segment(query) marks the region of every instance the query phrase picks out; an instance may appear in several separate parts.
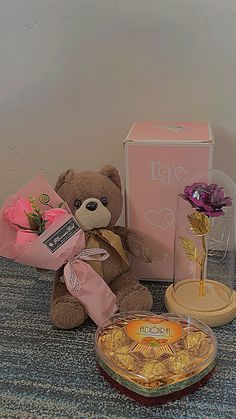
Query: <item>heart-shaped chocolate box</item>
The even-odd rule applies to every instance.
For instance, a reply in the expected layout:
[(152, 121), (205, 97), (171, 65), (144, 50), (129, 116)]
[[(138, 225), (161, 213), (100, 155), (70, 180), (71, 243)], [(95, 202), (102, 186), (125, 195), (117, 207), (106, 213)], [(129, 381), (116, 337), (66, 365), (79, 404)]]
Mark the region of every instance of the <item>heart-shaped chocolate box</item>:
[(211, 329), (200, 321), (187, 317), (170, 314), (157, 315), (150, 312), (129, 312), (117, 314), (103, 324), (96, 332), (95, 344), (97, 360), (102, 372), (110, 382), (127, 394), (143, 403), (149, 404), (160, 403), (179, 398), (184, 394), (191, 392), (206, 382), (212, 373), (216, 364), (217, 350), (216, 339)]

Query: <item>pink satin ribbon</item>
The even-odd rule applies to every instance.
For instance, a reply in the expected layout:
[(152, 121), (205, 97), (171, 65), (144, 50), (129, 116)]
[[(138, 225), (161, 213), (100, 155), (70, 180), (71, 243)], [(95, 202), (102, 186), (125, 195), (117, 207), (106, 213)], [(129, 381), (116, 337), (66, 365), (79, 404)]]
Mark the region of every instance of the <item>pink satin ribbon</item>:
[[(95, 248), (91, 249), (84, 249), (81, 253), (70, 260), (64, 267), (64, 275), (63, 279), (70, 294), (77, 298), (85, 308), (87, 313), (98, 326), (99, 326), (118, 311), (117, 301), (115, 295), (100, 275), (88, 264), (83, 261), (97, 260), (101, 262), (105, 260), (109, 257), (109, 253), (105, 249)], [(100, 258), (95, 257), (100, 255)]]

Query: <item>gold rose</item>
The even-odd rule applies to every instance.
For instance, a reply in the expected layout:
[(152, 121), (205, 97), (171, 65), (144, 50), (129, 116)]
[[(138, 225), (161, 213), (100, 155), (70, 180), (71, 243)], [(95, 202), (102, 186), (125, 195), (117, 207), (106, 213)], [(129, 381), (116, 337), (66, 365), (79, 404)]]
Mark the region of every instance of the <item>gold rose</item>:
[(204, 276), (206, 256), (206, 235), (210, 230), (210, 220), (208, 216), (203, 213), (198, 212), (194, 212), (187, 216), (189, 223), (191, 232), (196, 235), (201, 237), (202, 242), (203, 252), (201, 256), (200, 256), (196, 245), (192, 240), (185, 237), (180, 237), (184, 250), (186, 255), (190, 260), (199, 264), (201, 268), (200, 281), (199, 292), (199, 296), (204, 296), (205, 291), (204, 288)]

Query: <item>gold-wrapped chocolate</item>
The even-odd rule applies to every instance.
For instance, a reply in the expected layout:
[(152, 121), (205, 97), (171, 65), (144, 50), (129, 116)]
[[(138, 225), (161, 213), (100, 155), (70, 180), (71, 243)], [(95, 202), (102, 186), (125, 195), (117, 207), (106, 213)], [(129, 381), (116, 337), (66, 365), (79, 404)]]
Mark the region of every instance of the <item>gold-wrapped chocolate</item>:
[(143, 366), (140, 372), (140, 375), (150, 380), (159, 380), (163, 378), (167, 375), (167, 369), (164, 363), (157, 361), (154, 359), (146, 362)]
[(180, 351), (175, 355), (177, 356), (170, 356), (166, 361), (167, 368), (174, 374), (179, 374), (187, 371), (191, 365), (192, 361), (191, 362), (191, 358), (187, 351), (186, 351), (182, 350), (184, 351)]
[(108, 350), (114, 351), (119, 348), (125, 345), (126, 341), (126, 336), (124, 332), (121, 328), (115, 326), (114, 328), (110, 329), (104, 334), (100, 336), (100, 344), (105, 346)]
[(200, 343), (198, 347), (198, 354), (197, 352), (198, 357), (203, 357), (210, 353), (212, 347), (212, 343), (211, 339), (206, 337)]
[(130, 371), (132, 371), (134, 368), (135, 364), (135, 360), (133, 356), (129, 353), (130, 349), (131, 348), (127, 345), (125, 345), (115, 351), (114, 357), (115, 361), (117, 361), (125, 368)]
[(117, 349), (116, 348), (116, 352), (115, 350), (116, 354), (120, 354), (124, 355), (129, 354), (130, 350), (130, 346), (129, 345), (125, 345), (121, 347)]
[(185, 348), (190, 351), (195, 351), (195, 349), (200, 343), (203, 337), (202, 333), (200, 332), (194, 332), (192, 333), (191, 333), (186, 337), (184, 341), (185, 345)]

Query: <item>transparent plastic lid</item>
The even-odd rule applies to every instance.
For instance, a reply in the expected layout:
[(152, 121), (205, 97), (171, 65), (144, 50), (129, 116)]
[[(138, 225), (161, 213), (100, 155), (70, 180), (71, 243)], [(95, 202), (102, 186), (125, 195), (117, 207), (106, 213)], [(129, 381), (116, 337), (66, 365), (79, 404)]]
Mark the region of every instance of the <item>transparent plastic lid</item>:
[(128, 312), (117, 314), (104, 323), (96, 332), (95, 345), (98, 361), (102, 367), (106, 367), (126, 379), (142, 386), (153, 388), (175, 383), (199, 373), (212, 364), (216, 358), (217, 350), (216, 338), (210, 328), (202, 322), (191, 318), (168, 313), (159, 315), (149, 312)]

